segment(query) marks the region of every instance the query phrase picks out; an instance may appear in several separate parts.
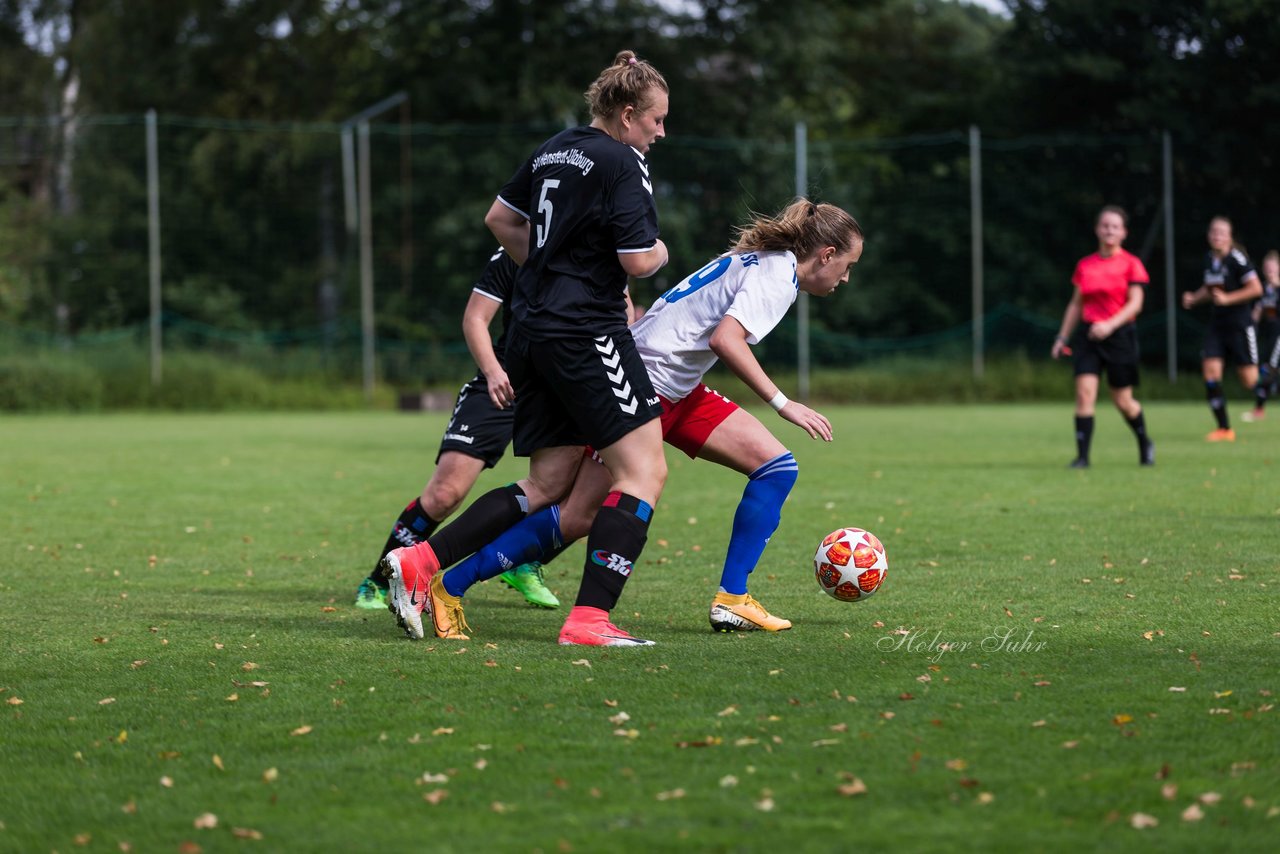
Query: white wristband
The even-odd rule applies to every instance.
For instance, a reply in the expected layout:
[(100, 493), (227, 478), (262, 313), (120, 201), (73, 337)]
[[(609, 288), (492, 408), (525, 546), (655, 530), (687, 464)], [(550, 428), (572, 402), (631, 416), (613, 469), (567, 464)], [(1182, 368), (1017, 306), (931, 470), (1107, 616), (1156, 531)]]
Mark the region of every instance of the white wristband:
[(780, 389), (768, 402), (769, 404), (774, 410), (779, 411), (786, 406), (789, 400)]

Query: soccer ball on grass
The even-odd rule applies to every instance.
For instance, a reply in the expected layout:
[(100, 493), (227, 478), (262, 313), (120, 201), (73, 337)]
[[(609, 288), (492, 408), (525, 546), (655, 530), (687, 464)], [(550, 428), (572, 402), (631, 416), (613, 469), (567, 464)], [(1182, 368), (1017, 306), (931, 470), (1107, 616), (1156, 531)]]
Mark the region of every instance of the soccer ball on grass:
[(884, 546), (875, 535), (863, 529), (848, 527), (834, 531), (825, 537), (817, 550), (814, 558), (815, 576), (821, 589), (835, 599), (846, 602), (858, 602), (871, 596), (881, 587), (887, 570), (887, 560)]

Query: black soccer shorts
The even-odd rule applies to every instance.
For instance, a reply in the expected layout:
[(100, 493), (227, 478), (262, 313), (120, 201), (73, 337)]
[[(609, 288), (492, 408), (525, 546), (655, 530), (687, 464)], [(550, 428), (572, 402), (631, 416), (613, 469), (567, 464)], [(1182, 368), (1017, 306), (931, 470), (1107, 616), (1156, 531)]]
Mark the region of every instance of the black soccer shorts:
[(500, 409), (493, 404), (488, 392), (487, 382), (483, 374), (478, 374), (460, 389), (450, 421), (445, 429), (436, 459), (437, 465), (442, 454), (449, 451), (459, 452), (483, 461), (486, 469), (494, 467), (503, 455), (512, 437), (514, 414), (512, 408)]
[(1114, 331), (1108, 338), (1098, 341), (1090, 339), (1087, 334), (1088, 326), (1084, 327), (1073, 346), (1073, 365), (1075, 375), (1089, 374), (1100, 375), (1105, 371), (1109, 388), (1135, 387), (1139, 385), (1139, 373), (1138, 369), (1139, 353), (1136, 326), (1131, 323)]
[(561, 338), (545, 341), (530, 341), (515, 324), (509, 331), (506, 349), (507, 368), (517, 396), (513, 440), (515, 454), (525, 457), (540, 449), (568, 445), (588, 445), (604, 449), (643, 424), (661, 416), (661, 406), (628, 330), (593, 338)]
[(1244, 326), (1232, 326), (1210, 323), (1206, 331), (1202, 352), (1202, 359), (1216, 358), (1229, 360), (1237, 366), (1257, 365), (1260, 361), (1255, 327), (1251, 324)]

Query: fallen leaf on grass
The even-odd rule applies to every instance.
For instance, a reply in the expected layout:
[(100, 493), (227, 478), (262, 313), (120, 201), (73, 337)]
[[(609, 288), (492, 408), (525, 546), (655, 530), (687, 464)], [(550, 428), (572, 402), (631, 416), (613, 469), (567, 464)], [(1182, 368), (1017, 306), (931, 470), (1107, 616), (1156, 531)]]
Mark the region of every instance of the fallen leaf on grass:
[(633, 728), (631, 729), (617, 729), (612, 733), (616, 736), (623, 737), (630, 739), (637, 739), (639, 735), (639, 731)]
[(603, 702), (607, 707), (612, 708), (616, 708), (620, 702), (617, 700), (605, 699)]
[(621, 711), (616, 714), (609, 717), (608, 720), (617, 727), (630, 720), (630, 715), (624, 711)]
[(98, 636), (93, 638), (93, 642), (99, 644), (107, 644), (109, 641), (109, 637), (102, 636)]
[(1169, 692), (1184, 693), (1186, 690), (1185, 686), (1170, 686), (1168, 689)]
[(1186, 808), (1181, 814), (1181, 819), (1185, 822), (1191, 822), (1200, 821), (1204, 816), (1204, 812), (1198, 804), (1194, 803)]
[(1130, 816), (1129, 824), (1136, 829), (1144, 829), (1154, 827), (1159, 824), (1158, 819), (1148, 814), (1142, 813), (1135, 813)]
[(724, 717), (738, 713), (738, 705), (730, 705), (718, 713), (717, 714), (718, 717)]
[(337, 611), (337, 608), (330, 606), (323, 606), (320, 610), (324, 613), (332, 613)]
[(265, 769), (262, 775), (262, 781), (265, 783), (273, 783), (277, 781), (279, 776), (278, 768), (272, 767), (271, 768)]
[(677, 748), (683, 749), (692, 748), (701, 748), (705, 747), (716, 746), (722, 743), (723, 739), (717, 736), (709, 736), (702, 740), (690, 741), (681, 741), (676, 743)]
[(1044, 687), (1052, 685), (1051, 681), (1042, 680), (1034, 683), (1034, 687)]
[(1198, 798), (1199, 802), (1205, 805), (1212, 805), (1218, 803), (1222, 797), (1218, 792), (1207, 792), (1202, 794)]
[(769, 812), (773, 810), (776, 805), (771, 797), (765, 797), (760, 800), (753, 803), (757, 810), (764, 812)]
[(83, 847), (89, 845), (92, 840), (91, 834), (85, 833), (77, 834), (73, 837), (73, 844)]
[(490, 808), (493, 812), (501, 814), (508, 812), (511, 808), (507, 804), (496, 801), (491, 803)]
[(221, 771), (225, 771), (223, 761), (219, 755), (215, 754), (212, 757), (212, 761), (213, 765)]
[(421, 779), (421, 783), (426, 784), (442, 784), (447, 783), (449, 779), (447, 774), (442, 773), (438, 774), (433, 774), (430, 772), (424, 772)]
[(1035, 721), (1030, 726), (1037, 728), (1046, 726), (1047, 722), (1043, 719)]
[(232, 834), (235, 838), (254, 840), (261, 840), (264, 838), (262, 833), (258, 830), (246, 828), (232, 828)]
[(254, 670), (260, 666), (256, 663), (246, 661), (241, 666), (241, 670), (246, 672)]
[(1070, 741), (1063, 742), (1061, 746), (1065, 749), (1075, 749), (1079, 744), (1079, 740), (1068, 740)]
[(160, 786), (167, 788), (172, 788), (174, 784), (173, 779), (167, 776), (162, 776), (159, 780)]
[(840, 795), (847, 797), (852, 797), (864, 794), (868, 791), (864, 782), (859, 778), (855, 777), (847, 783), (838, 786), (837, 791)]
[(1134, 719), (1130, 714), (1118, 714), (1113, 717), (1111, 722), (1115, 725), (1122, 726), (1133, 721)]
[(22, 705), (25, 701), (15, 696), (13, 697), (9, 697), (6, 701), (7, 704), (15, 706)]
[(189, 841), (183, 841), (178, 848), (180, 854), (202, 854), (203, 849), (196, 843)]
[(977, 797), (976, 802), (981, 805), (985, 805), (991, 803), (995, 797), (993, 793), (989, 792), (980, 792)]
[(444, 789), (437, 789), (423, 794), (423, 800), (428, 803), (433, 805), (437, 805), (443, 800), (448, 797), (448, 791)]
[(291, 731), (290, 736), (302, 736), (311, 733), (313, 729), (310, 725), (303, 725)]
[(579, 659), (571, 662), (572, 665), (580, 666), (584, 666), (590, 669), (592, 666), (589, 660), (585, 659)]
[(1177, 796), (1178, 788), (1177, 784), (1167, 783), (1161, 787), (1161, 796), (1166, 800), (1173, 801)]
[(126, 814), (131, 815), (136, 814), (137, 810), (136, 800), (132, 799), (121, 806), (121, 810)]
[(454, 734), (454, 728), (450, 727), (439, 727), (432, 731), (432, 736), (449, 735)]
[(954, 759), (946, 760), (945, 767), (954, 771), (964, 771), (968, 766), (967, 761), (961, 758)]
[(736, 786), (739, 782), (737, 777), (732, 775), (726, 775), (720, 779), (719, 784), (721, 788), (728, 788)]
[(114, 703), (116, 701), (114, 697), (108, 697), (100, 700), (98, 702), (99, 705), (106, 705)]
[(193, 822), (193, 826), (197, 829), (212, 829), (217, 827), (218, 821), (216, 815), (209, 813), (204, 813), (196, 818)]
[(661, 801), (680, 799), (684, 798), (686, 793), (683, 787), (668, 791), (660, 792), (655, 795), (655, 799)]
[(820, 739), (811, 742), (811, 747), (820, 747), (837, 745), (841, 743), (841, 741), (837, 739)]

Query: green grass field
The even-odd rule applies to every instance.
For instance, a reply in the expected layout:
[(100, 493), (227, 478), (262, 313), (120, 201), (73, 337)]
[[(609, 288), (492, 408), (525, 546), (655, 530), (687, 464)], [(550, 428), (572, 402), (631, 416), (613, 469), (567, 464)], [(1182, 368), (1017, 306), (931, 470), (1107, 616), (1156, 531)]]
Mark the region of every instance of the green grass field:
[[(751, 591), (796, 628), (780, 635), (712, 635), (706, 619), (742, 477), (677, 455), (642, 558), (615, 620), (658, 646), (610, 651), (556, 646), (561, 614), (533, 609), (492, 581), (468, 596), (471, 642), (406, 641), (386, 613), (355, 611), (350, 600), (397, 514), (429, 474), (443, 414), (37, 416), (0, 418), (0, 496), (4, 557), (0, 570), (0, 851), (705, 851), (1269, 849), (1280, 829), (1280, 669), (1280, 491), (1277, 487), (1280, 410), (1227, 447), (1202, 442), (1212, 422), (1203, 403), (1148, 406), (1159, 465), (1141, 470), (1130, 434), (1114, 410), (1100, 410), (1091, 471), (1073, 471), (1070, 402), (1055, 405), (830, 409), (837, 441), (820, 446), (766, 410), (761, 415), (795, 450), (802, 472)], [(817, 590), (810, 559), (822, 535), (843, 524), (870, 528), (886, 542), (891, 569), (879, 595), (858, 605), (839, 604)], [(550, 587), (572, 602), (582, 561), (579, 546), (547, 569)], [(480, 481), (482, 489), (520, 476), (510, 458)]]

